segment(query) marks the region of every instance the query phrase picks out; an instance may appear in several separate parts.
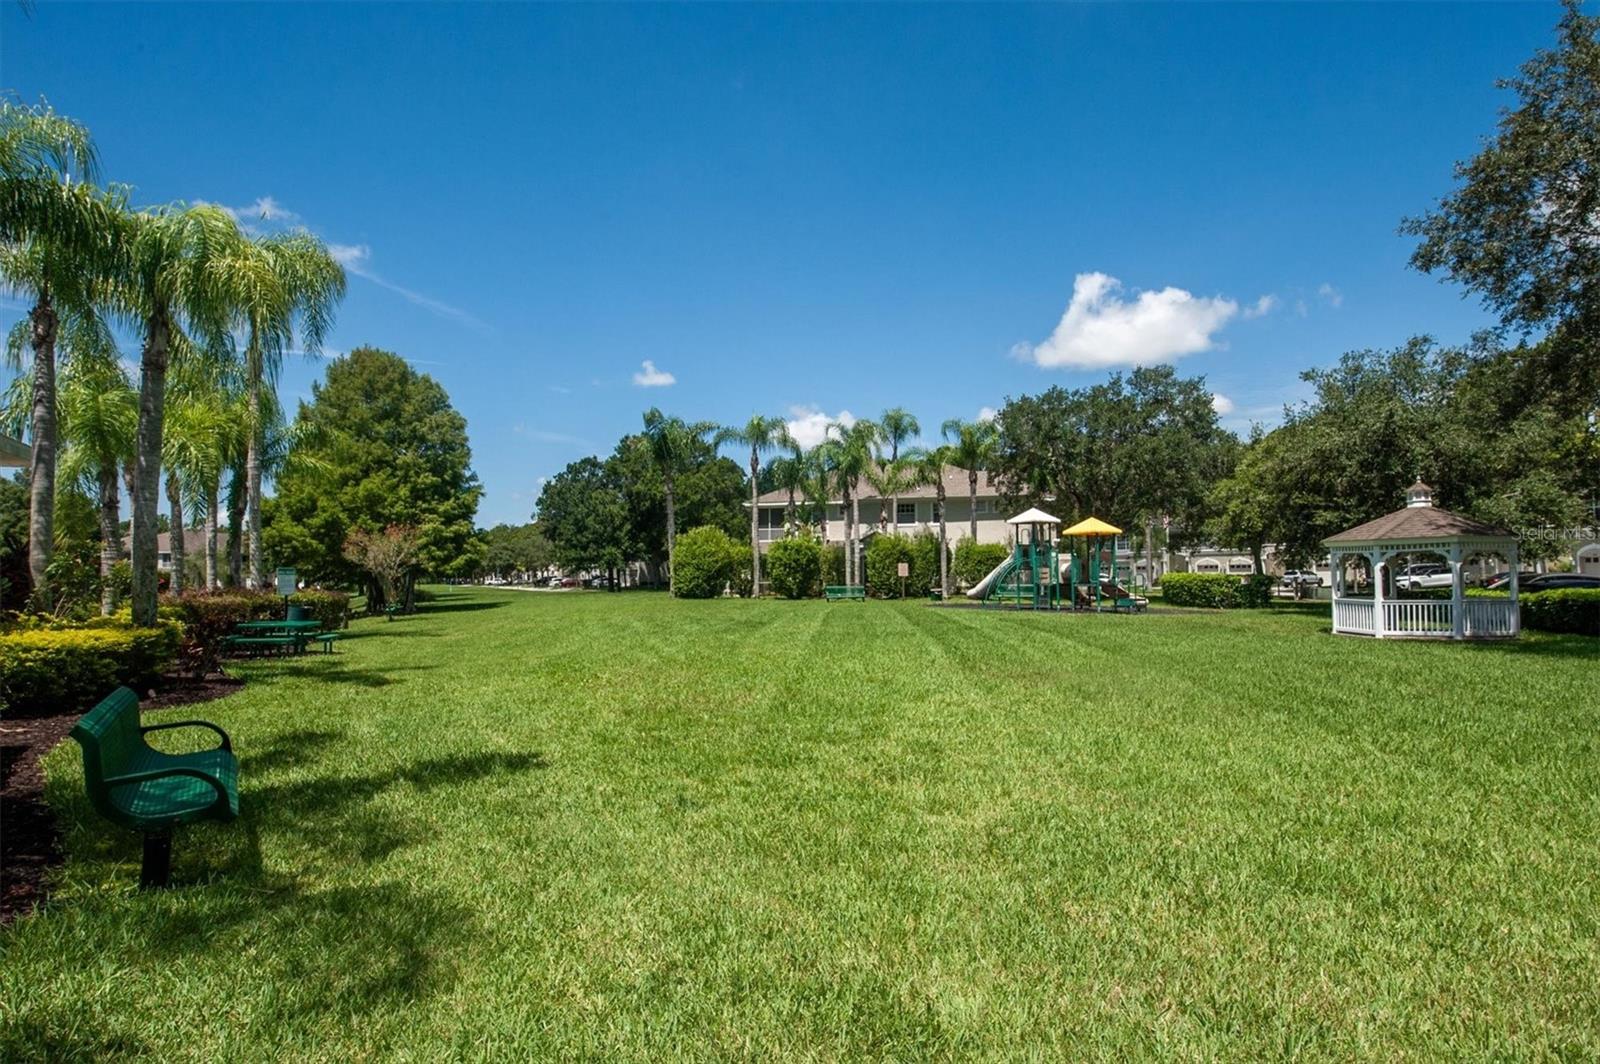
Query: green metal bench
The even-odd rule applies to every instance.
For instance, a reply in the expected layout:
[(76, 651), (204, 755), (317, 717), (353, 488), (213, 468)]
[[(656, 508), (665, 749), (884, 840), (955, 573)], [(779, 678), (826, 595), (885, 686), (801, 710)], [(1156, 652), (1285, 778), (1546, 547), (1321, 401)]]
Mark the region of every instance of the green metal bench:
[(856, 600), (864, 601), (866, 596), (864, 586), (852, 585), (835, 585), (824, 587), (824, 596), (827, 601)]
[(330, 631), (317, 634), (313, 638), (316, 642), (321, 643), (324, 653), (332, 653), (333, 649), (333, 644), (342, 637), (342, 633), (338, 631)]
[[(140, 888), (166, 887), (170, 877), (172, 830), (178, 826), (201, 820), (231, 821), (239, 815), (238, 766), (228, 735), (217, 725), (197, 719), (141, 726), (137, 695), (122, 686), (78, 720), (70, 734), (82, 747), (86, 791), (93, 807), (111, 822), (144, 833)], [(143, 738), (149, 732), (181, 727), (204, 727), (216, 732), (222, 742), (213, 750), (171, 755), (151, 748)]]

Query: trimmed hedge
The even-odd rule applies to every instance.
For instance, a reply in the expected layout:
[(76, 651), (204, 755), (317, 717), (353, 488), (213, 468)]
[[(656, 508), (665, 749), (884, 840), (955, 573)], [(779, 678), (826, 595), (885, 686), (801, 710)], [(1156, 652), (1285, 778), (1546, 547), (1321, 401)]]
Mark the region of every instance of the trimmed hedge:
[(75, 712), (89, 707), (122, 684), (139, 689), (151, 684), (175, 662), (182, 626), (165, 621), (152, 628), (133, 628), (104, 618), (92, 627), (42, 628), (0, 634), (0, 711), (9, 714), (40, 712)]
[(701, 526), (676, 537), (673, 565), (673, 587), (675, 596), (685, 598), (711, 598), (720, 596), (735, 575), (738, 558), (738, 544), (722, 530), (714, 526)]
[(175, 614), (183, 623), (184, 633), (179, 652), (180, 667), (190, 676), (203, 676), (217, 668), (226, 637), (233, 633), (234, 626), (243, 621), (279, 618), (284, 610), (282, 600), (272, 592), (237, 589), (185, 592), (177, 596), (164, 596), (162, 608)]
[(795, 599), (814, 597), (820, 594), (822, 566), (824, 550), (820, 542), (808, 536), (800, 536), (773, 541), (764, 557), (764, 568), (773, 592), (780, 597)]
[[(1575, 634), (1600, 637), (1600, 588), (1567, 588), (1519, 594), (1518, 603), (1522, 626), (1527, 629), (1557, 633)], [(1506, 592), (1481, 589), (1470, 589), (1465, 593), (1470, 597), (1506, 598)]]
[(1226, 574), (1190, 573), (1166, 573), (1159, 581), (1164, 602), (1170, 605), (1194, 608), (1229, 609), (1234, 608), (1265, 608), (1271, 604), (1272, 577), (1264, 574), (1255, 574), (1242, 578)]
[(958, 542), (954, 551), (951, 576), (953, 582), (959, 586), (972, 587), (978, 583), (1011, 553), (1005, 544), (991, 544), (979, 543), (966, 536)]
[(938, 577), (938, 540), (932, 533), (920, 533), (912, 537), (896, 534), (875, 536), (868, 543), (866, 554), (866, 586), (872, 595), (883, 598), (899, 598), (901, 593), (901, 579), (898, 574), (899, 562), (909, 563), (909, 574), (905, 582), (905, 595), (910, 598), (926, 597)]

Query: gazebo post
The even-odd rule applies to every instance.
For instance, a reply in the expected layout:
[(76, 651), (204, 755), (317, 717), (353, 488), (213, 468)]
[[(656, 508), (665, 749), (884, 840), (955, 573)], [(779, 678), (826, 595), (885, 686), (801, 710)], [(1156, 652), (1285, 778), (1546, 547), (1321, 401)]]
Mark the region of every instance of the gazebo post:
[(1368, 554), (1370, 570), (1373, 583), (1373, 609), (1374, 615), (1373, 632), (1374, 638), (1383, 638), (1385, 633), (1383, 580), (1382, 567), (1385, 563), (1382, 551), (1373, 551)]
[(1509, 564), (1510, 568), (1509, 589), (1510, 617), (1511, 634), (1514, 638), (1520, 635), (1520, 608), (1518, 604), (1519, 586), (1519, 547), (1514, 541), (1509, 548)]
[(1465, 614), (1462, 550), (1458, 543), (1449, 550), (1448, 559), (1452, 577), (1452, 638), (1458, 640), (1463, 639), (1465, 634), (1464, 628)]

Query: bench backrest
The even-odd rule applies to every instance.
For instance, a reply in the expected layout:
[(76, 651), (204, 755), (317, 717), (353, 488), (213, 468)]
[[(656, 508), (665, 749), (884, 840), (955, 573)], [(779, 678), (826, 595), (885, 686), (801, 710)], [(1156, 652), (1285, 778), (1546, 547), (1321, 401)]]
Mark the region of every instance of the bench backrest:
[(106, 777), (118, 775), (132, 766), (147, 747), (140, 731), (140, 719), (137, 695), (128, 687), (120, 687), (80, 718), (70, 733), (83, 750), (86, 790), (97, 809), (109, 804), (109, 792), (103, 782)]

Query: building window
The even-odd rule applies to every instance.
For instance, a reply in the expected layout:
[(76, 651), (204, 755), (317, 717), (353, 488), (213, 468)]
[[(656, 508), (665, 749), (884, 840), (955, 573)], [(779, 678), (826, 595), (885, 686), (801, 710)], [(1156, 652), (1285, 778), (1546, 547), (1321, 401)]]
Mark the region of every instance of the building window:
[(994, 500), (986, 498), (981, 498), (976, 500), (975, 513), (981, 515), (992, 514), (994, 511)]
[(916, 502), (898, 502), (896, 517), (896, 524), (916, 524)]

